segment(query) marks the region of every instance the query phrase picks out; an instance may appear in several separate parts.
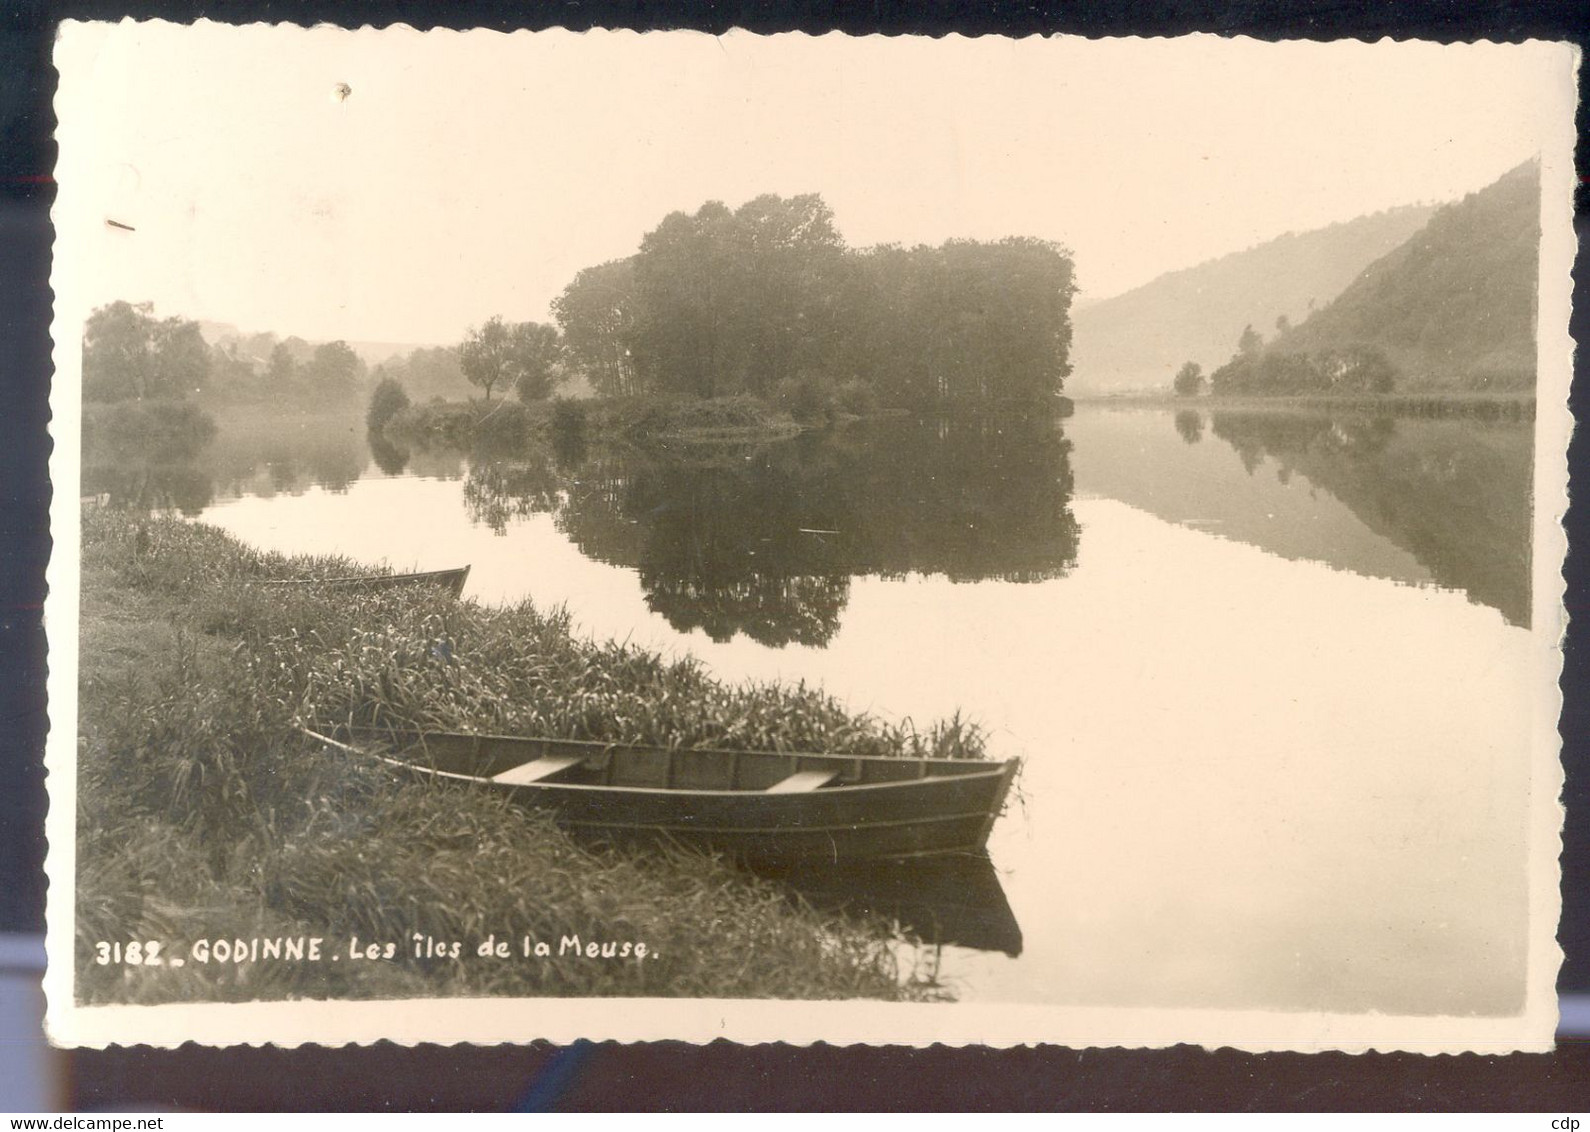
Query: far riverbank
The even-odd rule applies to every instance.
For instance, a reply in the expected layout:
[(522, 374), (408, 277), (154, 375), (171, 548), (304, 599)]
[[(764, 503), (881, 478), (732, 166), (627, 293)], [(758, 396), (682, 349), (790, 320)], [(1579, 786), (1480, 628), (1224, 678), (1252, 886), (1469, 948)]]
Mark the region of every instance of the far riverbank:
[(1115, 394), (1079, 394), (1073, 398), (1079, 405), (1165, 408), (1214, 411), (1347, 412), (1438, 418), (1525, 420), (1534, 419), (1536, 399), (1533, 393), (1413, 392), (1382, 394), (1235, 396), (1208, 395), (1182, 396), (1171, 393), (1146, 392)]

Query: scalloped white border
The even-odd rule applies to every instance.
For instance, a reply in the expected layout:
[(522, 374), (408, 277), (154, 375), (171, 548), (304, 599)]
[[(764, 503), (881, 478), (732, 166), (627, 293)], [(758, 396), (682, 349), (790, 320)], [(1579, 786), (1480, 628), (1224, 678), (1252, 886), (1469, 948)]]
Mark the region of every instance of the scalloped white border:
[[(1549, 1051), (1558, 1014), (1554, 982), (1562, 956), (1556, 940), (1562, 821), (1559, 721), (1565, 534), (1572, 344), (1568, 332), (1575, 239), (1572, 223), (1574, 119), (1579, 52), (1570, 45), (1530, 41), (1515, 48), (1533, 54), (1561, 93), (1560, 103), (1546, 108), (1551, 140), (1542, 155), (1542, 234), (1539, 312), (1533, 575), (1534, 652), (1539, 688), (1532, 751), (1529, 974), (1525, 1013), (1513, 1018), (1477, 1018), (1011, 1005), (660, 999), (434, 999), (376, 1002), (304, 1001), (232, 1004), (78, 1007), (72, 1001), (77, 642), (79, 589), (80, 336), (88, 311), (73, 276), (87, 262), (80, 248), (100, 223), (93, 215), (90, 166), (69, 117), (59, 123), (58, 197), (51, 216), (56, 230), (54, 342), (52, 556), (44, 621), (53, 646), (47, 686), (53, 724), (46, 751), (49, 795), (47, 1033), (54, 1044), (72, 1047), (270, 1044), (469, 1043), (677, 1040), (704, 1042), (1012, 1046), (1038, 1044), (1146, 1048), (1188, 1043), (1245, 1050), (1478, 1052)], [(57, 107), (96, 77), (91, 60), (77, 60), (60, 78)], [(421, 32), (406, 25), (360, 29), (360, 35), (503, 35), (491, 30)], [(80, 35), (85, 25), (69, 20), (58, 32), (57, 46)], [(643, 34), (635, 32), (518, 32), (512, 35)], [(1389, 37), (1375, 46), (1394, 54)]]

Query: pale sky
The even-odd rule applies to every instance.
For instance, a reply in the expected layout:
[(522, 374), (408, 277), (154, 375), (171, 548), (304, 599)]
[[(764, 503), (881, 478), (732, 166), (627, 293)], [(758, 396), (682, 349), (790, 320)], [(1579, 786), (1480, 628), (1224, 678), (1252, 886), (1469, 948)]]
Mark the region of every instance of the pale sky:
[(736, 206), (759, 193), (821, 192), (849, 246), (1027, 235), (1058, 241), (1074, 251), (1084, 301), (1110, 296), (1171, 271), (1269, 239), (1403, 203), (1456, 199), (1538, 152), (1562, 121), (1564, 55), (1539, 45), (1279, 44), (1201, 37), (1174, 41), (707, 36), (696, 33), (503, 34), (127, 24), (66, 26), (58, 43), (61, 195), (55, 221), (90, 306), (121, 298), (153, 301), (158, 311), (309, 338), (449, 343), (493, 314), (536, 320), (580, 268), (629, 254), (666, 213), (714, 199)]

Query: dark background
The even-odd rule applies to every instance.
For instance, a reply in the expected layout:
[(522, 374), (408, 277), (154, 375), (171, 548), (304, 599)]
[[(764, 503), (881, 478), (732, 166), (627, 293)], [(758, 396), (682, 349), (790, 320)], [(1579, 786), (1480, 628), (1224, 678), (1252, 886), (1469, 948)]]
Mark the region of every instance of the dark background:
[[(156, 1106), (217, 1110), (620, 1109), (1508, 1110), (1581, 1112), (1590, 1107), (1590, 1041), (1564, 1037), (1554, 1054), (1503, 1057), (1382, 1055), (1248, 1055), (1226, 1050), (925, 1049), (654, 1044), (490, 1047), (162, 1050), (135, 1047), (67, 1054), (70, 1105), (81, 1108)], [(1590, 41), (1590, 4), (1469, 0), (1364, 3), (1060, 2), (1037, 0), (842, 3), (838, 0), (551, 0), (541, 3), (121, 1), (9, 0), (0, 12), (0, 605), (0, 904), (0, 932), (43, 932), (44, 698), (43, 568), (49, 553), (48, 400), (54, 73), (48, 62), (53, 26), (62, 18), (253, 21), (500, 28), (588, 27), (919, 34), (1171, 35), (1199, 31), (1264, 38), (1548, 39)], [(1590, 767), (1586, 766), (1590, 713), (1585, 615), (1590, 607), (1590, 504), (1570, 505), (1563, 729), (1569, 818), (1563, 858), (1562, 993), (1590, 995)], [(1576, 220), (1582, 239), (1590, 219), (1585, 76), (1581, 73)], [(1590, 499), (1590, 443), (1579, 433), (1570, 450), (1570, 492)], [(1577, 359), (1571, 402), (1577, 422), (1590, 412), (1590, 381)], [(1586, 302), (1575, 302), (1575, 341), (1590, 333)], [(1576, 299), (1587, 283), (1583, 262), (1576, 269)]]

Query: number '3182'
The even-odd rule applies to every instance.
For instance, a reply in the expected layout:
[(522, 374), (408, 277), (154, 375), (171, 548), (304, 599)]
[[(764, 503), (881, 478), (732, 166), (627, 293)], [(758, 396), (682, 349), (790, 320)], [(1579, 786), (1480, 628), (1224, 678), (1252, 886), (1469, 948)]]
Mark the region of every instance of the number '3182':
[(164, 965), (164, 960), (160, 955), (162, 944), (157, 941), (140, 942), (136, 941), (127, 943), (98, 941), (95, 945), (95, 962), (99, 965), (124, 964), (131, 965)]

